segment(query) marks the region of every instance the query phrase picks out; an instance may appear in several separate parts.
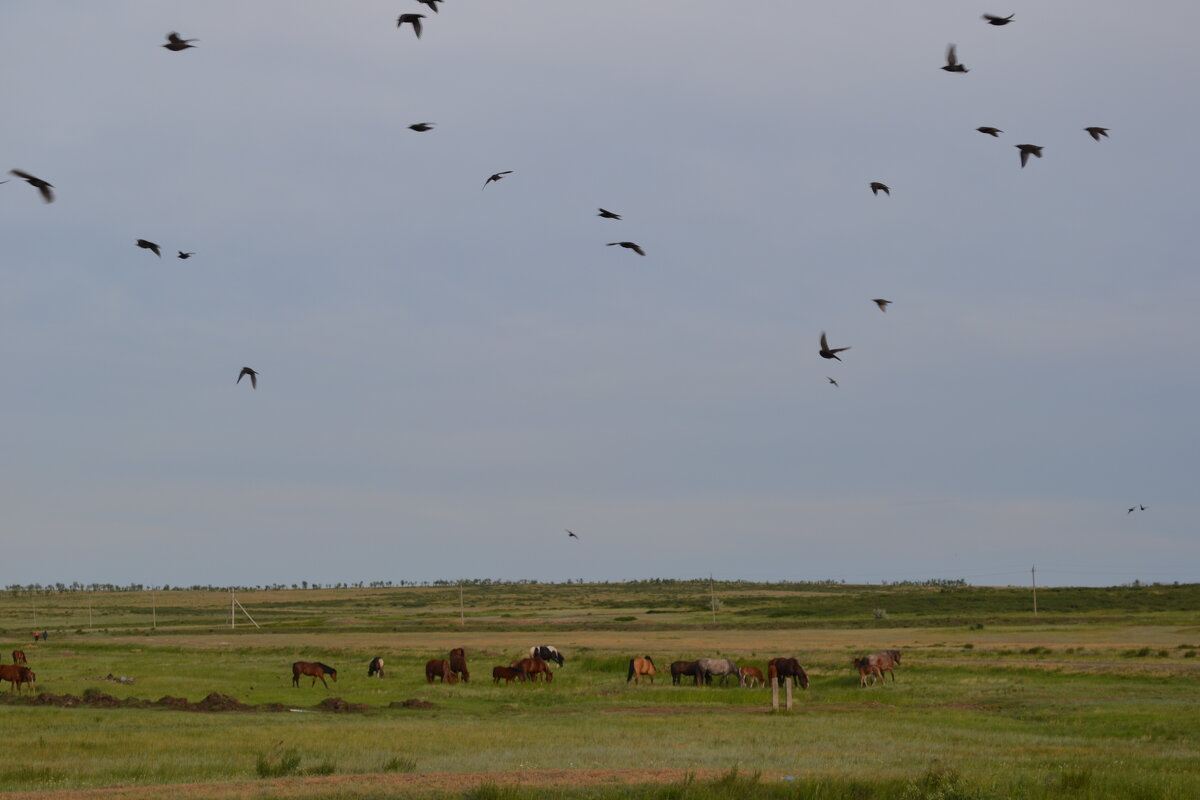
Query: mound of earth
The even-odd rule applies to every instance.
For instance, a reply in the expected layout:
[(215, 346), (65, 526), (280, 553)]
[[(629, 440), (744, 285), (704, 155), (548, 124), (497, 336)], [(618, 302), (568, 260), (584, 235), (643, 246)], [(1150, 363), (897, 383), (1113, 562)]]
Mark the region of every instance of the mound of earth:
[(388, 708), (428, 709), (433, 709), (439, 707), (435, 703), (414, 698), (410, 698), (403, 701), (394, 701), (389, 704)]
[(86, 689), (82, 699), (83, 703), (92, 707), (113, 708), (121, 706), (121, 701), (117, 698), (109, 694), (92, 689)]
[(351, 712), (359, 712), (369, 710), (369, 705), (358, 703), (350, 703), (340, 698), (334, 698), (327, 698), (317, 705), (318, 710), (338, 713)]
[(202, 711), (246, 711), (253, 710), (252, 707), (232, 697), (214, 692), (192, 706), (189, 710)]
[(186, 698), (175, 697), (167, 695), (160, 698), (155, 704), (161, 707), (169, 708), (175, 710), (189, 710), (191, 705)]
[(68, 707), (74, 707), (79, 705), (83, 701), (79, 697), (72, 695), (57, 695), (46, 692), (42, 692), (30, 700), (30, 704), (41, 706)]

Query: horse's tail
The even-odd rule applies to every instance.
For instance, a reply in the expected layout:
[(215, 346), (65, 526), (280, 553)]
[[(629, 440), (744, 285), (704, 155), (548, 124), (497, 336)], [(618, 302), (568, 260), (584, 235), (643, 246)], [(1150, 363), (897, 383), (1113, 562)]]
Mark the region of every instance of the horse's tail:
[(628, 669), (627, 682), (633, 679), (635, 672), (635, 659), (631, 658), (629, 662)]

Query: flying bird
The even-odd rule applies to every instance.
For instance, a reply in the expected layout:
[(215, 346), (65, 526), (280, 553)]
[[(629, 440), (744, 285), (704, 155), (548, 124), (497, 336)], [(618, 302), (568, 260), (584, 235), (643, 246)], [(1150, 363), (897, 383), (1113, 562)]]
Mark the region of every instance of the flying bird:
[(182, 39), (177, 32), (172, 32), (167, 35), (168, 43), (161, 46), (172, 51), (181, 51), (195, 46), (189, 43), (198, 39)]
[(240, 383), (241, 379), (246, 376), (249, 376), (252, 387), (252, 389), (256, 389), (257, 383), (257, 371), (249, 367), (243, 367), (237, 379), (236, 383)]
[(1139, 504), (1139, 507), (1141, 511), (1143, 511), (1147, 510), (1147, 507)]
[(408, 126), (410, 130), (421, 132), (425, 132), (431, 130), (436, 123), (424, 123), (419, 123)]
[(1108, 137), (1107, 128), (1092, 126), (1094, 127), (1086, 127), (1084, 130), (1090, 134), (1095, 141), (1100, 141), (1101, 137)]
[(1133, 507), (1129, 507), (1127, 511), (1127, 515), (1132, 513), (1133, 511), (1137, 510), (1137, 506)]
[(195, 254), (191, 252), (178, 251), (178, 255), (177, 258), (185, 260), (189, 258)]
[(988, 24), (995, 26), (1001, 26), (1009, 24), (1012, 20), (1015, 14), (1011, 14), (1007, 17), (1001, 17), (989, 14), (984, 14), (982, 18), (988, 22)]
[(825, 332), (822, 331), (820, 339), (820, 348), (819, 352), (820, 356), (826, 359), (842, 360), (835, 354), (850, 349), (850, 347), (846, 347), (833, 349), (829, 348)]
[(886, 313), (886, 307), (893, 302), (887, 299), (877, 298), (872, 300), (879, 308), (882, 312)]
[(567, 533), (569, 538), (572, 538), (579, 539), (578, 535), (568, 529), (565, 529)]
[(157, 256), (161, 258), (161, 254), (159, 245), (153, 242), (143, 239), (138, 239), (136, 243), (137, 247), (151, 250)]
[(418, 39), (421, 37), (422, 29), (422, 24), (421, 20), (424, 18), (425, 14), (409, 13), (404, 13), (399, 16), (397, 20), (397, 26), (402, 27), (404, 23), (411, 23), (414, 29), (415, 34)]
[(965, 73), (969, 71), (966, 67), (957, 61), (956, 46), (955, 44), (948, 45), (946, 56), (947, 65), (940, 68), (948, 72), (952, 72)]
[(870, 185), (873, 195), (877, 195), (882, 190), (886, 195), (890, 196), (890, 191), (888, 185), (878, 182), (871, 182)]
[(988, 126), (982, 126), (975, 129), (979, 132), (998, 138), (998, 135), (1004, 131), (997, 128)]
[(1019, 144), (1014, 146), (1020, 150), (1020, 155), (1021, 167), (1024, 168), (1031, 154), (1038, 158), (1042, 158), (1042, 152), (1043, 146), (1039, 146), (1030, 144)]
[(423, 4), (429, 7), (434, 13), (440, 13), (436, 4), (445, 1), (443, 0), (417, 0), (418, 2)]
[(497, 182), (501, 180), (504, 175), (510, 174), (514, 171), (510, 170), (494, 173), (484, 182), (483, 188), (486, 188), (487, 185), (492, 182)]
[(621, 216), (610, 211), (600, 208), (599, 207), (597, 216), (608, 219), (612, 219), (621, 220)]
[(836, 387), (840, 387), (837, 381), (831, 377), (827, 376), (827, 379), (829, 383)]
[(607, 243), (607, 246), (611, 246), (618, 245), (624, 248), (632, 250), (641, 256), (645, 256), (645, 251), (637, 244), (630, 241), (622, 241), (620, 242), (615, 242)]
[(45, 202), (50, 203), (54, 201), (53, 185), (44, 180), (18, 169), (12, 169), (9, 173), (22, 179), (39, 190)]

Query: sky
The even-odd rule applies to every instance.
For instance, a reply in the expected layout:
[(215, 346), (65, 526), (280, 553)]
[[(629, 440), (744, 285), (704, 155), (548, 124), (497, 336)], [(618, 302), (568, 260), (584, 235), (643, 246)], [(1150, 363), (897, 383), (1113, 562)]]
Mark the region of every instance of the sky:
[[(1191, 40), (1200, 6), (1169, 0), (1136, 9), (1107, 0), (993, 5), (936, 0), (901, 9), (883, 0), (817, 5), (771, 0), (741, 6), (698, 0), (445, 0), (436, 15), (414, 1), (40, 1), (8, 2), (0, 14), (0, 169), (22, 169), (55, 185), (53, 205), (16, 177), (0, 187), (0, 384), (3, 388), (0, 585), (75, 581), (183, 585), (457, 579), (618, 580), (655, 577), (868, 582), (960, 578), (982, 584), (1052, 586), (1200, 580), (1200, 510), (1194, 173), (1200, 63)], [(423, 37), (395, 24), (399, 12), (426, 13)], [(181, 53), (161, 48), (170, 30), (199, 41)], [(1020, 168), (1018, 143), (1043, 145), (1045, 155)], [(839, 363), (818, 356), (820, 332), (844, 352)], [(941, 71), (951, 41), (968, 74)], [(235, 382), (243, 365), (259, 371), (258, 388)], [(1016, 15), (1006, 27), (987, 26), (980, 14)], [(134, 244), (139, 237), (162, 245), (162, 259)], [(1093, 142), (1085, 126), (1109, 127), (1110, 137)], [(606, 242), (637, 241), (646, 257)]]

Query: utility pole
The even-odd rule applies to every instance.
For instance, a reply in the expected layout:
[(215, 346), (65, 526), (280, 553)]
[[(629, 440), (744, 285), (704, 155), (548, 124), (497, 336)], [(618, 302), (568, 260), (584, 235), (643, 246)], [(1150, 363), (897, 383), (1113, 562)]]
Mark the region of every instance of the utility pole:
[(716, 605), (715, 590), (712, 573), (710, 573), (710, 591), (712, 614), (713, 623), (716, 623)]
[(1036, 584), (1036, 564), (1031, 569), (1032, 588), (1033, 596), (1033, 612), (1036, 617), (1037, 613)]
[(460, 626), (465, 627), (465, 617), (464, 598), (462, 581), (459, 582), (460, 598)]
[(236, 602), (234, 590), (231, 586), (231, 629), (236, 627), (235, 619), (236, 621)]

